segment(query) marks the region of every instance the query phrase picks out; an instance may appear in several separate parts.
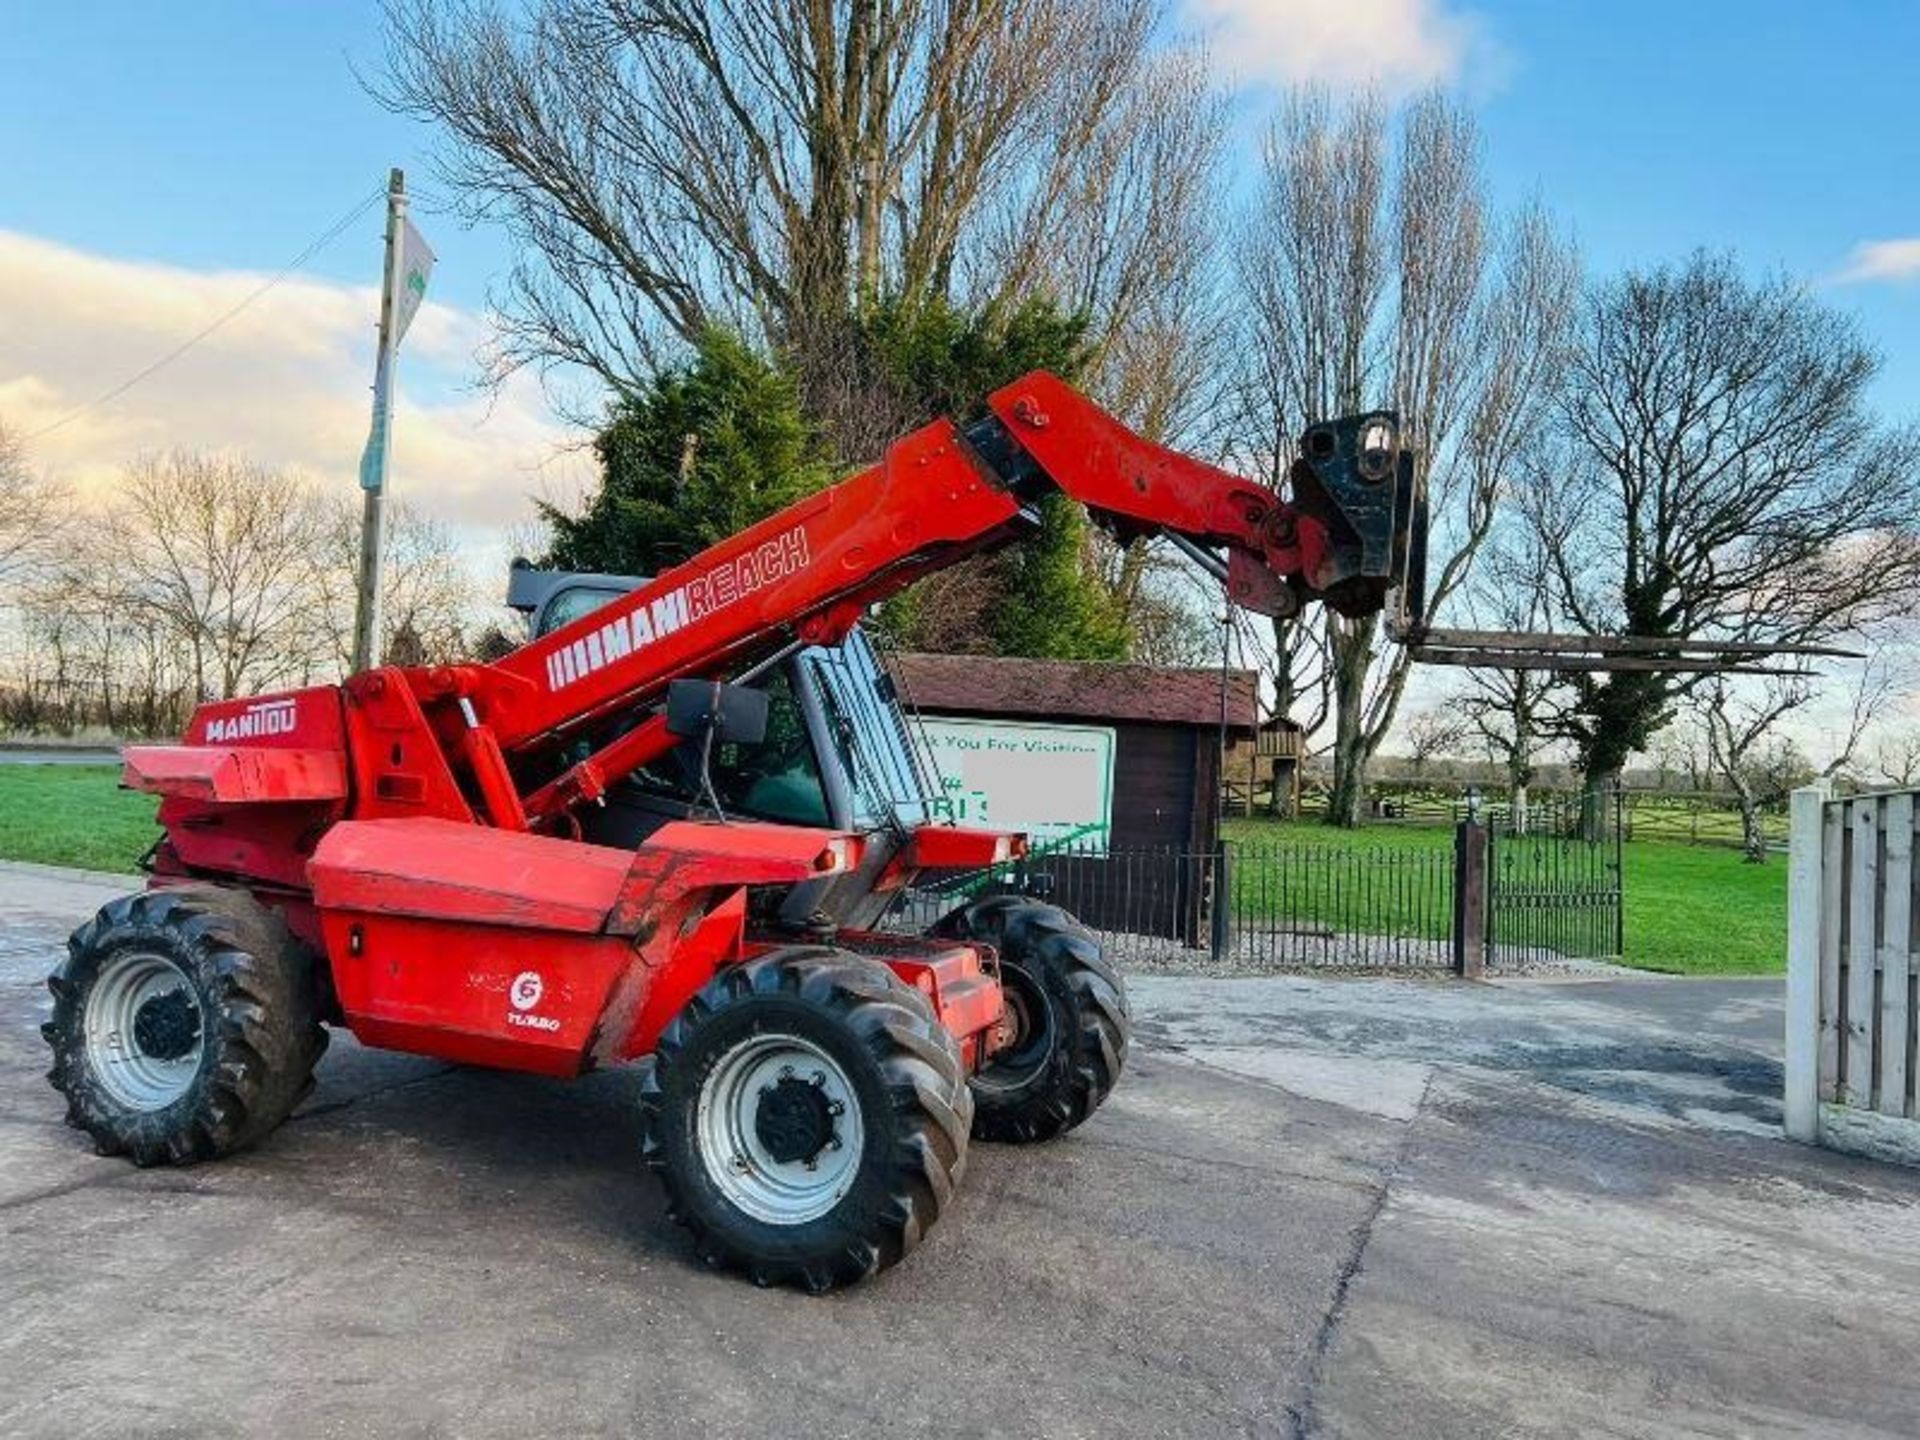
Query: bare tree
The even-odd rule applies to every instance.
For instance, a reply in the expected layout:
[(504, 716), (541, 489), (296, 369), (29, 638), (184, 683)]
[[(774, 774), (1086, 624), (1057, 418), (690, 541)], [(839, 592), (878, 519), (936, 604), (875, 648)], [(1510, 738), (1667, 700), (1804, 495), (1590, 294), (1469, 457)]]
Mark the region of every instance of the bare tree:
[(1706, 735), (1711, 763), (1735, 794), (1741, 813), (1744, 855), (1749, 863), (1764, 863), (1767, 852), (1760, 814), (1762, 800), (1776, 798), (1763, 792), (1770, 769), (1761, 761), (1768, 744), (1776, 742), (1778, 722), (1810, 701), (1813, 691), (1802, 676), (1770, 678), (1757, 684), (1741, 686), (1723, 675), (1714, 675), (1696, 691), (1697, 709)]
[[(477, 612), (472, 578), (461, 563), (458, 545), (448, 528), (401, 501), (387, 510), (382, 575), (381, 635), (376, 649), (387, 663), (441, 663), (463, 658), (468, 648), (469, 631)], [(325, 632), (328, 647), (322, 663), (342, 673), (351, 665), (361, 515), (359, 503), (342, 499), (326, 506), (324, 517), (326, 549), (319, 575), (315, 611)]]
[(1867, 734), (1882, 711), (1898, 692), (1911, 688), (1912, 674), (1891, 643), (1882, 642), (1874, 645), (1860, 665), (1849, 691), (1849, 705), (1846, 720), (1833, 731), (1835, 742), (1827, 762), (1820, 770), (1822, 778), (1831, 778), (1846, 772), (1853, 765)]
[[(884, 302), (912, 309), (940, 297), (991, 305), (1044, 290), (1093, 312), (1095, 336), (1117, 381), (1140, 370), (1133, 316), (1178, 313), (1167, 297), (1186, 279), (1179, 252), (1204, 214), (1221, 117), (1203, 71), (1160, 43), (1161, 0), (619, 0), (543, 0), (530, 8), (388, 0), (389, 63), (376, 91), (393, 108), (435, 124), (447, 140), (440, 167), (464, 212), (507, 225), (526, 256), (503, 297), (502, 364), (578, 365), (620, 391), (637, 389), (672, 345), (723, 319), (794, 357), (808, 411), (844, 456), (860, 456), (892, 426), (857, 338), (857, 319)], [(1165, 376), (1142, 389), (1142, 410), (1175, 401)]]
[[(1560, 440), (1535, 470), (1525, 508), (1552, 563), (1556, 606), (1581, 631), (1757, 642), (1818, 642), (1853, 633), (1908, 607), (1920, 589), (1920, 433), (1883, 426), (1868, 408), (1867, 390), (1880, 365), (1852, 322), (1782, 278), (1749, 283), (1728, 259), (1698, 254), (1678, 266), (1635, 272), (1595, 288), (1586, 301), (1555, 426)], [(1720, 686), (1701, 675), (1632, 672), (1575, 678), (1560, 733), (1573, 742), (1590, 790), (1615, 782), (1629, 755), (1644, 748), (1687, 696), (1705, 689), (1710, 712)], [(1721, 725), (1721, 748), (1744, 727)]]
[(1920, 787), (1920, 726), (1908, 725), (1883, 738), (1874, 751), (1873, 764), (1879, 776), (1891, 785), (1902, 788)]
[(1689, 716), (1684, 715), (1656, 735), (1647, 753), (1656, 766), (1656, 787), (1661, 791), (1679, 790), (1700, 791), (1710, 788), (1712, 781), (1711, 759), (1705, 754), (1703, 729)]
[[(1577, 287), (1575, 258), (1542, 213), (1527, 210), (1503, 225), (1489, 218), (1480, 171), (1478, 134), (1471, 116), (1438, 94), (1407, 106), (1391, 144), (1387, 113), (1376, 100), (1361, 100), (1338, 112), (1324, 97), (1306, 93), (1292, 98), (1266, 139), (1264, 190), (1241, 243), (1239, 273), (1252, 326), (1253, 373), (1243, 388), (1246, 449), (1267, 456), (1277, 478), (1289, 459), (1283, 439), (1311, 420), (1383, 405), (1397, 410), (1435, 514), (1429, 610), (1441, 608), (1467, 580), (1494, 520), (1504, 480), (1528, 445), (1551, 391)], [(1392, 725), (1410, 669), (1404, 652), (1379, 653), (1379, 619), (1326, 618), (1334, 708), (1332, 824), (1358, 823), (1367, 767)], [(1282, 659), (1306, 652), (1288, 622), (1275, 631)]]
[(195, 698), (223, 698), (312, 677), (324, 661), (326, 637), (314, 610), (326, 547), (325, 514), (315, 497), (292, 476), (231, 457), (179, 452), (142, 458), (129, 466), (97, 532), (107, 557), (96, 573), (96, 595), (112, 613), (161, 628), (183, 658)]
[[(1495, 761), (1505, 770), (1509, 788), (1511, 824), (1524, 834), (1529, 822), (1530, 792), (1539, 752), (1550, 736), (1554, 704), (1553, 677), (1540, 671), (1473, 668), (1468, 673), (1470, 689), (1462, 705)], [(1495, 527), (1487, 563), (1477, 579), (1472, 598), (1475, 614), (1490, 614), (1492, 628), (1531, 632), (1551, 630), (1554, 618), (1551, 588), (1551, 560), (1530, 528), (1509, 519)]]
[(1403, 735), (1412, 776), (1416, 781), (1424, 777), (1427, 767), (1433, 760), (1456, 752), (1470, 732), (1471, 726), (1465, 716), (1455, 711), (1436, 706), (1421, 710), (1409, 716), (1403, 728)]
[(65, 491), (54, 479), (33, 469), (24, 443), (15, 433), (0, 422), (0, 581), (9, 580), (50, 554), (63, 527)]

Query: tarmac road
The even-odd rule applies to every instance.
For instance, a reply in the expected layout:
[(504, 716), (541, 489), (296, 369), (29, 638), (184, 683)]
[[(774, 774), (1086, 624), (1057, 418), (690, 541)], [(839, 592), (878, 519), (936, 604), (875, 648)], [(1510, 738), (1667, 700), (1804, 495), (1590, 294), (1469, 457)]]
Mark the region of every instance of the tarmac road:
[(962, 1199), (913, 1257), (873, 1283), (823, 1299), (757, 1289), (700, 1267), (637, 1162), (630, 1073), (555, 1084), (371, 1052), (338, 1035), (306, 1107), (261, 1148), (212, 1166), (146, 1171), (93, 1156), (44, 1082), (42, 975), (70, 926), (126, 882), (0, 865), (0, 1436), (1061, 1435), (1913, 1435), (1920, 1412), (1920, 1177), (1777, 1141), (1777, 983), (1460, 984), (1374, 980), (1135, 980), (1140, 1043), (1120, 1091), (1079, 1133), (1046, 1148), (975, 1147)]

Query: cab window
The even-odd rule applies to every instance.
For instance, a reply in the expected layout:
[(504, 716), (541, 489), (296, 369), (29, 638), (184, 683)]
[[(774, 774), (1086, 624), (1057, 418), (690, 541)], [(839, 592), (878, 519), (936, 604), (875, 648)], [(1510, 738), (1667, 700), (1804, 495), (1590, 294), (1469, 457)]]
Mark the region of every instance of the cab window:
[[(713, 746), (710, 765), (711, 784), (720, 804), (729, 815), (824, 828), (831, 824), (817, 761), (802, 711), (784, 669), (763, 682), (770, 705), (765, 740), (753, 745), (722, 743)], [(701, 741), (688, 740), (654, 764), (637, 772), (632, 780), (643, 789), (700, 809), (709, 805), (700, 781)]]
[(549, 599), (540, 617), (538, 634), (543, 636), (556, 630), (620, 597), (624, 592), (617, 589), (582, 585), (568, 587), (559, 591)]

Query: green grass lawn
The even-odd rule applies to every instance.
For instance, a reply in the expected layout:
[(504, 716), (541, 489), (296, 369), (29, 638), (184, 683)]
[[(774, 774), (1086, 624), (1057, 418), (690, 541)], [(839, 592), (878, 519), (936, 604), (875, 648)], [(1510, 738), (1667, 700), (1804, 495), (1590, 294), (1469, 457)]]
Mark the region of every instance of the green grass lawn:
[(0, 858), (130, 873), (159, 833), (154, 822), (156, 797), (118, 789), (118, 766), (0, 764)]
[[(1449, 933), (1450, 909), (1433, 901), (1430, 869), (1452, 853), (1452, 830), (1442, 826), (1375, 826), (1345, 832), (1311, 823), (1229, 820), (1226, 833), (1243, 848), (1233, 882), (1238, 912), (1328, 924), (1330, 928), (1442, 937)], [(1785, 968), (1786, 857), (1776, 854), (1763, 866), (1748, 865), (1734, 848), (1637, 839), (1625, 845), (1625, 963), (1641, 968), (1693, 975), (1778, 973)]]

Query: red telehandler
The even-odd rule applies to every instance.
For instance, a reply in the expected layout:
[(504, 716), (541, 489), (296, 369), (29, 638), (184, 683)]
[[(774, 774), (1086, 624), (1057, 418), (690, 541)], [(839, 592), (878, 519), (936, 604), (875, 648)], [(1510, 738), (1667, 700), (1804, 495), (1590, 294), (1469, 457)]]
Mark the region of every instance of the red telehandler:
[(129, 747), (124, 783), (162, 797), (147, 890), (111, 903), (75, 933), (51, 986), (52, 1082), (100, 1149), (143, 1165), (208, 1160), (260, 1139), (298, 1105), (333, 1024), (373, 1046), (556, 1077), (639, 1059), (642, 1149), (704, 1257), (767, 1282), (827, 1289), (896, 1262), (920, 1240), (960, 1182), (969, 1138), (1041, 1141), (1084, 1122), (1117, 1082), (1129, 1045), (1125, 988), (1093, 937), (1058, 908), (1016, 893), (974, 900), (917, 937), (872, 928), (920, 872), (987, 869), (1023, 855), (1024, 837), (945, 824), (930, 804), (898, 702), (855, 627), (870, 607), (923, 575), (1020, 538), (1052, 491), (1071, 497), (1124, 540), (1163, 534), (1253, 611), (1287, 615), (1316, 599), (1349, 616), (1380, 611), (1394, 586), (1418, 597), (1425, 510), (1389, 413), (1311, 427), (1285, 497), (1139, 438), (1056, 378), (1036, 372), (990, 397), (988, 417), (964, 428), (940, 421), (894, 443), (881, 461), (487, 664), (375, 668), (333, 685), (201, 706), (180, 744)]

